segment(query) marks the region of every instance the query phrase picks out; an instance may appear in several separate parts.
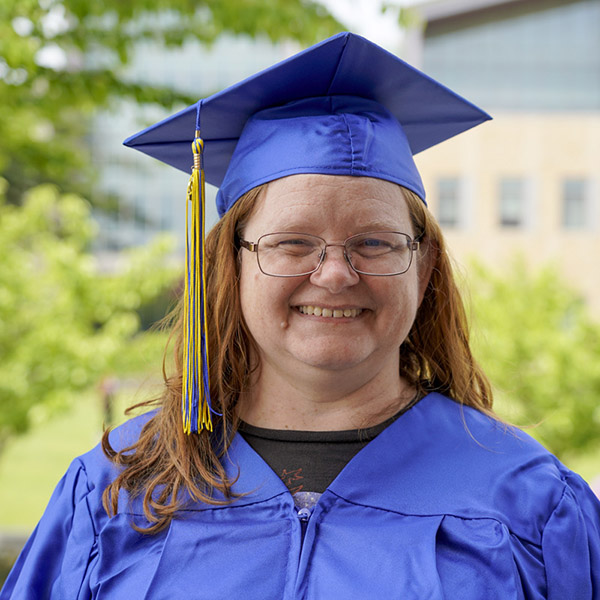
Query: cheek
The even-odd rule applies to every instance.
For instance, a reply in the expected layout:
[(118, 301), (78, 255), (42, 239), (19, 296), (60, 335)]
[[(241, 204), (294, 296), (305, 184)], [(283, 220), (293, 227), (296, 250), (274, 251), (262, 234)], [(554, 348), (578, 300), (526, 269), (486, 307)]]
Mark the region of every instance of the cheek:
[(239, 291), (240, 295), (240, 304), (242, 312), (242, 315), (247, 323), (249, 323), (251, 319), (251, 308), (256, 304), (255, 291), (256, 287), (253, 283), (254, 275), (251, 271), (246, 261), (242, 261), (240, 267)]
[(243, 316), (247, 324), (252, 328), (252, 325), (260, 315), (260, 311), (256, 308), (261, 306), (263, 302), (260, 296), (261, 290), (258, 280), (257, 274), (252, 272), (248, 269), (242, 268), (240, 276), (240, 302)]
[(240, 277), (240, 300), (243, 317), (255, 338), (261, 331), (256, 329), (278, 317), (280, 321), (283, 313), (287, 311), (291, 285), (287, 279), (267, 277), (252, 265), (244, 265), (241, 270)]
[(381, 290), (380, 295), (381, 300), (386, 309), (381, 312), (385, 315), (381, 322), (383, 328), (402, 336), (406, 335), (412, 326), (415, 318), (419, 302), (419, 296), (418, 281), (416, 275), (402, 281), (402, 285), (389, 286), (386, 290)]

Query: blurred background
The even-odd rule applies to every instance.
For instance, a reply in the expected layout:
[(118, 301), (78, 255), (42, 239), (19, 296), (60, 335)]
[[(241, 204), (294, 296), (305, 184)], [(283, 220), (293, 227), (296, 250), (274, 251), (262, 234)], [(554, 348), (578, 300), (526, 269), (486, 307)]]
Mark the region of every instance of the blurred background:
[[(120, 145), (124, 137), (323, 38), (346, 29), (365, 35), (492, 113), (494, 120), (415, 157), (427, 188), (429, 206), (445, 230), (468, 305), (476, 354), (494, 383), (499, 415), (523, 427), (599, 490), (600, 453), (600, 0), (396, 0), (170, 0), (110, 0), (94, 3), (81, 0), (0, 0), (0, 517), (0, 584), (19, 549), (39, 518), (52, 490), (73, 457), (96, 445), (104, 427), (122, 422), (124, 407), (160, 392), (162, 355), (168, 334), (152, 326), (168, 312), (179, 293), (187, 176)], [(210, 221), (215, 223), (214, 190), (209, 190)]]

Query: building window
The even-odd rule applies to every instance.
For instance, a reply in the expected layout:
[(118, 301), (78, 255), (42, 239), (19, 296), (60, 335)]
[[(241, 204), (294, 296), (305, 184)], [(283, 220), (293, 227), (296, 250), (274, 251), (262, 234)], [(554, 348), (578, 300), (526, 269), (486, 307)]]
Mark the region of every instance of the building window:
[(456, 178), (442, 178), (438, 180), (437, 190), (438, 192), (438, 204), (437, 211), (438, 221), (441, 226), (448, 227), (459, 227), (462, 223), (462, 216), (460, 190), (460, 181)]
[(514, 228), (522, 227), (526, 224), (527, 207), (526, 190), (525, 181), (520, 178), (507, 178), (500, 181), (500, 193), (499, 218), (501, 227)]
[(134, 201), (133, 222), (134, 227), (141, 232), (145, 230), (148, 224), (148, 218), (146, 212), (146, 205), (145, 198), (141, 194), (137, 193), (134, 197)]
[(586, 186), (585, 181), (581, 179), (568, 179), (563, 182), (562, 197), (562, 224), (565, 229), (583, 229), (587, 226), (588, 220), (588, 214)]

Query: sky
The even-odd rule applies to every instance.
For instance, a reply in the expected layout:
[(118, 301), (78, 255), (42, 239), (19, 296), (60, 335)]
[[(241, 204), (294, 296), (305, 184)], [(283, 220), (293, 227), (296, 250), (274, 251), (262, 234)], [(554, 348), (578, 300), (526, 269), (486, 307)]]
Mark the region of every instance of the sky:
[[(384, 13), (382, 10), (383, 0), (319, 0), (338, 20), (347, 25), (350, 30), (366, 37), (393, 52), (397, 52), (403, 36), (402, 28), (398, 25), (397, 20), (398, 11), (391, 8)], [(425, 0), (405, 0), (401, 1), (387, 0), (385, 4), (406, 7), (417, 5)]]

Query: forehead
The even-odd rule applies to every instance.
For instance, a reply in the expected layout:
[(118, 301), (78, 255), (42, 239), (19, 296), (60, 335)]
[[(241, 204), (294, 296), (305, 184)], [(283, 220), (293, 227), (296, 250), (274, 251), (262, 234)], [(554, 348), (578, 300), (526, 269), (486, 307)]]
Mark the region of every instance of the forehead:
[(287, 177), (270, 182), (260, 196), (254, 211), (248, 222), (248, 228), (261, 228), (257, 233), (279, 230), (298, 230), (314, 232), (335, 228), (343, 229), (349, 234), (374, 228), (394, 229), (401, 227), (405, 230), (410, 224), (410, 217), (407, 204), (401, 187), (394, 183), (369, 177), (338, 176), (302, 174)]

